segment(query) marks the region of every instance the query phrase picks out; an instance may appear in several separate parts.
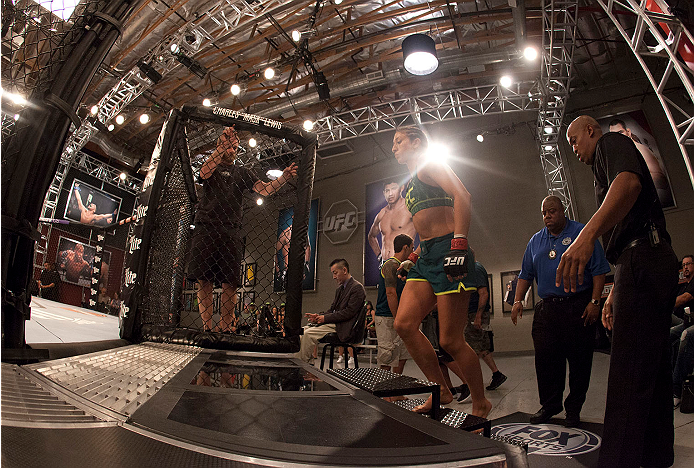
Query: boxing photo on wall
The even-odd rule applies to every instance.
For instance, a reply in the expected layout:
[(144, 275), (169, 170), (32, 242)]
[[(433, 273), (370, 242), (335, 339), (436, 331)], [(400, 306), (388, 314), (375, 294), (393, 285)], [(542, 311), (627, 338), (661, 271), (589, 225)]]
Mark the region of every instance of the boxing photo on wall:
[[(274, 292), (281, 292), (286, 290), (286, 277), (289, 254), (289, 250), (292, 234), (292, 227), (294, 211), (292, 206), (279, 211), (278, 221), (273, 288)], [(315, 274), (318, 225), (319, 199), (313, 199), (311, 203), (308, 227), (308, 239), (304, 257), (304, 276), (302, 286), (302, 290), (315, 290), (315, 284), (316, 278)]]
[(89, 287), (91, 282), (93, 259), (96, 252), (95, 248), (81, 242), (61, 236), (59, 239), (58, 248), (56, 259), (56, 267), (61, 277), (62, 281), (85, 287)]
[[(512, 271), (504, 272), (500, 273), (502, 288), (502, 299), (503, 313), (511, 313), (515, 297), (518, 280), (518, 275), (520, 274), (520, 270), (516, 270)], [(523, 309), (526, 310), (532, 310), (534, 307), (534, 283), (531, 283), (531, 285), (522, 301)]]
[(647, 165), (657, 191), (659, 199), (663, 208), (672, 208), (676, 206), (668, 173), (664, 163), (653, 132), (642, 109), (610, 116), (598, 120), (603, 132), (618, 132), (628, 137), (632, 140), (643, 157)]
[(380, 268), (383, 262), (393, 256), (393, 239), (400, 234), (406, 234), (413, 238), (415, 249), (419, 243), (419, 239), (414, 228), (412, 217), (405, 203), (405, 190), (410, 178), (409, 174), (400, 174), (366, 185), (366, 206), (365, 221), (366, 231), (364, 253), (364, 286), (378, 286)]
[(71, 221), (87, 225), (103, 227), (108, 226), (117, 222), (122, 199), (74, 178), (67, 200), (64, 218)]

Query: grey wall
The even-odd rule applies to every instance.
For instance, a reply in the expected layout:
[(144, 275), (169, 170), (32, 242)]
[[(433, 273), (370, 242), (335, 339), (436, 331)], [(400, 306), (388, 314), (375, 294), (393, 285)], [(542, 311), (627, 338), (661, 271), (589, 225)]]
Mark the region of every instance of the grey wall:
[[(511, 323), (509, 314), (503, 315), (501, 311), (502, 297), (501, 272), (520, 269), (522, 256), (529, 238), (543, 226), (540, 211), (541, 200), (547, 195), (534, 136), (535, 113), (514, 113), (445, 122), (426, 126), (431, 137), (448, 145), (455, 156), (449, 163), (472, 195), (472, 221), (469, 238), (478, 258), (493, 276), (493, 292), (495, 345), (497, 351), (524, 351), (533, 349), (530, 334), (532, 312), (527, 312), (517, 327)], [(363, 212), (365, 208), (365, 185), (390, 175), (406, 173), (406, 167), (397, 165), (390, 152), (393, 132), (348, 140), (355, 150), (354, 154), (318, 161), (313, 195), (321, 199), (321, 218), (333, 202), (348, 199)], [(597, 117), (642, 108), (655, 132), (674, 189), (677, 207), (666, 212), (668, 227), (677, 254), (694, 251), (694, 241), (691, 230), (694, 199), (682, 158), (656, 99), (648, 96), (643, 100), (622, 100), (609, 107), (600, 105), (605, 94), (598, 91), (571, 98), (576, 115), (588, 113)], [(346, 257), (356, 280), (363, 281), (364, 232), (371, 226), (364, 226), (363, 214), (357, 231), (346, 244), (333, 245), (319, 232), (317, 268), (317, 291), (304, 293), (304, 312), (326, 311), (332, 301), (335, 287), (329, 272), (329, 262), (336, 257)], [(577, 161), (566, 144), (561, 147), (567, 168), (579, 221), (587, 222), (596, 210), (591, 169)], [(375, 301), (377, 293), (376, 288), (367, 288), (367, 299)], [(489, 131), (483, 143), (476, 142), (475, 136), (481, 131)]]

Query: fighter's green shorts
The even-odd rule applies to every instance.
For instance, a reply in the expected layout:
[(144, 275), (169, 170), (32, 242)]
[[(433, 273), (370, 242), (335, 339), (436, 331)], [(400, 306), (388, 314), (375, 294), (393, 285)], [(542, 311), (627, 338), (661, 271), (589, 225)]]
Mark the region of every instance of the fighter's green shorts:
[(443, 270), (443, 262), (444, 258), (450, 251), (450, 246), (453, 233), (442, 236), (427, 240), (421, 241), (421, 255), (415, 265), (409, 272), (407, 277), (407, 281), (425, 281), (430, 283), (434, 291), (435, 295), (458, 293), (462, 291), (477, 291), (477, 283), (475, 275), (474, 256), (470, 251), (467, 263), (468, 267), (468, 275), (462, 280), (450, 282)]

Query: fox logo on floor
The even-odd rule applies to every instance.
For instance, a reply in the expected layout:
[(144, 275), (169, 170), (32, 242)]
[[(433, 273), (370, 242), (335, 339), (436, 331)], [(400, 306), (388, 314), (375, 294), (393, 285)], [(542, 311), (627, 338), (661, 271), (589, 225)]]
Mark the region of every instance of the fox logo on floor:
[(508, 424), (501, 424), (493, 427), (491, 433), (496, 436), (500, 436), (515, 442), (528, 445), (528, 453), (553, 456), (575, 456), (590, 452), (600, 447), (601, 438), (594, 433), (584, 430), (548, 424), (510, 423)]

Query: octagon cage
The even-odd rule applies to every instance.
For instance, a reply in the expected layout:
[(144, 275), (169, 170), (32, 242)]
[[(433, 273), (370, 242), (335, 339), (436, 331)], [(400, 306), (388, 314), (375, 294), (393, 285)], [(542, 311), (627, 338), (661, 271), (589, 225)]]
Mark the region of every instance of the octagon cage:
[(161, 130), (133, 216), (127, 243), (120, 323), (120, 337), (134, 341), (148, 341), (186, 344), (210, 348), (270, 352), (293, 352), (298, 350), (301, 330), (302, 285), (307, 274), (308, 229), (316, 150), (316, 135), (273, 120), (220, 107), (185, 107), (170, 113)]

